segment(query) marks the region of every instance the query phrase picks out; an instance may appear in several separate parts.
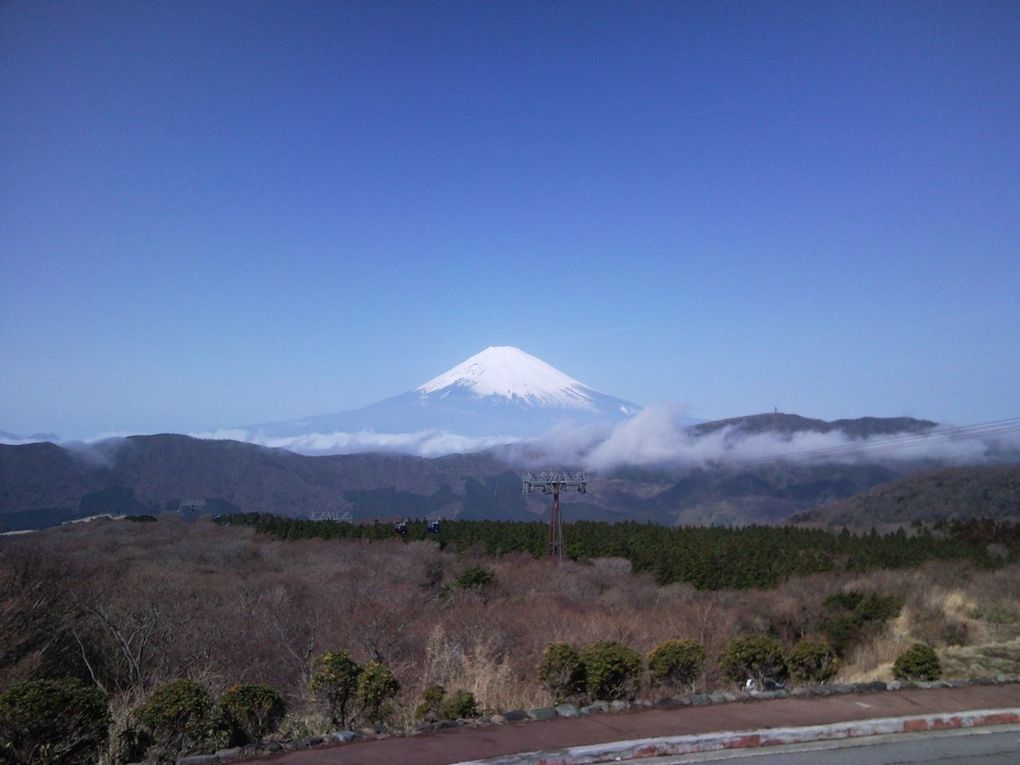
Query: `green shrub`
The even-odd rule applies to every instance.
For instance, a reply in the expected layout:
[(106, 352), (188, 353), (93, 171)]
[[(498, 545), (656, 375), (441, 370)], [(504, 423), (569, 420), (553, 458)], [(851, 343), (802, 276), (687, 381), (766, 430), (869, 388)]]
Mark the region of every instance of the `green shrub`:
[(442, 685), (431, 685), (424, 690), (421, 701), (415, 711), (415, 719), (425, 721), (468, 719), (478, 717), (480, 713), (473, 693), (458, 689), (448, 696)]
[(724, 677), (734, 682), (741, 683), (748, 679), (753, 679), (761, 688), (768, 683), (782, 683), (786, 678), (788, 673), (785, 655), (778, 641), (765, 636), (753, 635), (735, 638), (730, 644), (720, 659), (720, 664)]
[(258, 742), (275, 731), (286, 713), (286, 705), (282, 696), (275, 688), (261, 684), (246, 684), (235, 686), (227, 690), (219, 700), (220, 715), (231, 730), (231, 745), (242, 745)]
[(875, 631), (888, 620), (898, 615), (902, 606), (902, 600), (895, 596), (888, 596), (877, 593), (868, 593), (853, 591), (833, 593), (823, 601), (824, 614), (820, 626), (837, 656), (845, 656), (851, 647), (868, 634)]
[(390, 701), (399, 693), (400, 685), (391, 671), (379, 662), (372, 661), (365, 665), (360, 674), (357, 691), (362, 713), (368, 722), (377, 723), (384, 721), (391, 713)]
[(706, 654), (705, 647), (695, 640), (667, 640), (658, 645), (647, 654), (646, 661), (653, 685), (674, 689), (693, 687), (702, 673)]
[(110, 718), (106, 698), (103, 693), (72, 678), (53, 680), (34, 680), (15, 684), (0, 693), (0, 761), (14, 765), (83, 765), (97, 761), (99, 749), (106, 743)]
[(415, 719), (420, 721), (433, 722), (442, 718), (442, 704), (446, 694), (445, 688), (441, 685), (435, 684), (427, 687), (423, 692), (421, 701), (415, 710)]
[(582, 695), (586, 685), (585, 668), (577, 651), (571, 646), (562, 642), (547, 645), (538, 668), (539, 679), (544, 688), (548, 691), (557, 703)]
[(474, 694), (469, 691), (457, 689), (446, 698), (441, 707), (441, 719), (455, 720), (476, 718), (480, 714)]
[(496, 576), (494, 571), (486, 567), (478, 565), (474, 565), (466, 569), (456, 580), (456, 585), (463, 589), (474, 589), (479, 590), (484, 589), (494, 584), (496, 580)]
[(940, 662), (936, 653), (932, 647), (924, 643), (915, 643), (896, 659), (893, 666), (893, 674), (897, 679), (908, 680), (933, 681), (938, 680), (942, 672)]
[(800, 681), (814, 683), (823, 683), (830, 679), (836, 674), (838, 667), (838, 661), (832, 648), (826, 642), (811, 640), (802, 640), (794, 648), (789, 657), (789, 668), (793, 676)]
[(616, 641), (603, 641), (585, 647), (580, 655), (585, 672), (586, 684), (588, 696), (593, 699), (613, 700), (622, 699), (633, 700), (637, 693), (642, 665), (642, 661), (640, 655), (628, 647)]
[(359, 681), (362, 673), (362, 668), (352, 660), (349, 651), (342, 650), (334, 652), (328, 652), (318, 657), (313, 663), (313, 671), (310, 678), (309, 689), (319, 697), (325, 705), (332, 725), (340, 727), (346, 727), (351, 716), (353, 703), (357, 697)]
[(213, 703), (207, 690), (199, 683), (189, 680), (174, 680), (157, 689), (148, 702), (136, 710), (135, 715), (141, 741), (148, 744), (147, 756), (160, 762), (171, 761), (185, 755), (200, 753), (219, 744), (216, 735)]

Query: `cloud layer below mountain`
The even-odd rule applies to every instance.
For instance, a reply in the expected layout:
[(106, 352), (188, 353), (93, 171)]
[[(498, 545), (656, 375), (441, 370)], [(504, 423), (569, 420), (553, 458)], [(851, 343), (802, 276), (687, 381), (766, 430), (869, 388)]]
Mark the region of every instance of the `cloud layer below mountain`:
[(781, 460), (811, 463), (824, 462), (873, 462), (930, 460), (948, 464), (968, 464), (1000, 460), (1005, 453), (1020, 454), (1020, 433), (1016, 432), (999, 436), (956, 436), (953, 428), (935, 428), (923, 434), (910, 433), (854, 439), (841, 431), (822, 432), (802, 431), (791, 434), (777, 433), (748, 433), (734, 426), (699, 435), (683, 425), (683, 409), (672, 404), (647, 408), (630, 420), (615, 427), (605, 439), (592, 444), (589, 449), (575, 452), (577, 463), (593, 470), (605, 470), (626, 465), (704, 465), (710, 463), (749, 463)]
[(232, 439), (314, 455), (371, 452), (395, 452), (430, 457), (492, 449), (501, 458), (524, 467), (558, 465), (581, 467), (593, 471), (605, 471), (624, 466), (706, 465), (713, 463), (752, 463), (779, 460), (802, 462), (902, 462), (933, 461), (944, 464), (971, 464), (1002, 461), (1020, 455), (1020, 432), (1012, 431), (995, 435), (967, 435), (950, 428), (936, 428), (922, 434), (883, 435), (871, 438), (852, 438), (842, 432), (748, 433), (732, 426), (698, 436), (691, 430), (682, 405), (664, 404), (647, 407), (635, 416), (615, 425), (595, 425), (555, 430), (537, 439), (527, 440), (508, 437), (470, 437), (437, 430), (402, 433), (379, 433), (374, 431), (318, 433), (288, 437), (273, 437), (241, 429), (190, 434), (197, 438)]
[(498, 436), (484, 437), (470, 437), (444, 431), (432, 430), (402, 433), (378, 433), (373, 431), (317, 433), (284, 437), (271, 437), (261, 433), (237, 428), (216, 431), (191, 433), (191, 437), (207, 439), (226, 439), (250, 442), (271, 448), (280, 448), (309, 455), (344, 454), (372, 452), (394, 452), (426, 457), (437, 457), (450, 454), (478, 452), (495, 446), (517, 442), (515, 438)]

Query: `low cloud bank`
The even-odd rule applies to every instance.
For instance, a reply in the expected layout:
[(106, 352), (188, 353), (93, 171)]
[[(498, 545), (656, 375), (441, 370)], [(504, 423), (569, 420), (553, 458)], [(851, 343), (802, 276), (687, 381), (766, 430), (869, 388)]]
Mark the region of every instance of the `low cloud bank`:
[(39, 434), (28, 436), (17, 435), (0, 430), (0, 445), (14, 446), (18, 446), (36, 443), (53, 442), (58, 441), (58, 436), (51, 434)]
[(377, 433), (372, 431), (317, 433), (288, 437), (270, 437), (256, 431), (252, 432), (241, 429), (227, 429), (218, 431), (188, 434), (195, 438), (239, 440), (272, 448), (279, 448), (310, 455), (343, 454), (371, 452), (396, 452), (425, 457), (437, 457), (451, 454), (478, 452), (494, 446), (512, 443), (518, 439), (507, 437), (469, 437), (443, 431), (427, 431), (403, 433)]
[(749, 434), (734, 426), (697, 436), (691, 429), (684, 407), (673, 404), (651, 405), (623, 423), (559, 429), (533, 440), (504, 437), (469, 437), (443, 431), (427, 431), (408, 433), (345, 432), (319, 433), (282, 438), (237, 429), (190, 434), (199, 438), (228, 438), (309, 454), (341, 454), (387, 451), (432, 457), (491, 449), (506, 461), (525, 467), (542, 467), (555, 464), (602, 472), (620, 467), (697, 466), (722, 463), (754, 463), (781, 460), (806, 464), (819, 463), (909, 462), (930, 461), (945, 464), (976, 464), (1016, 459), (1020, 454), (1020, 431), (988, 435), (950, 427), (938, 427), (926, 432), (884, 435), (867, 438), (852, 438), (841, 431)]
[(749, 434), (735, 425), (702, 435), (696, 435), (681, 424), (682, 410), (672, 405), (650, 407), (631, 420), (621, 424), (605, 441), (595, 446), (582, 462), (591, 469), (607, 469), (624, 465), (751, 463), (781, 460), (808, 464), (817, 463), (907, 462), (932, 461), (947, 464), (968, 464), (997, 461), (1020, 454), (1020, 430), (993, 434), (984, 430), (941, 426), (919, 433), (882, 434), (867, 438), (853, 438), (842, 431), (820, 432), (802, 431), (789, 434), (771, 432)]
[(0, 434), (0, 445), (14, 446), (18, 446), (41, 442), (41, 439), (31, 438), (24, 438), (6, 434)]
[[(682, 406), (672, 404), (651, 405), (622, 423), (559, 428), (533, 440), (502, 436), (471, 437), (440, 430), (399, 433), (381, 433), (372, 431), (317, 433), (286, 437), (271, 437), (256, 430), (228, 429), (187, 434), (199, 439), (234, 440), (311, 455), (393, 452), (430, 458), (488, 450), (509, 463), (523, 468), (574, 467), (602, 473), (621, 467), (692, 467), (716, 464), (749, 464), (783, 461), (800, 464), (922, 462), (952, 465), (997, 463), (1020, 460), (1020, 420), (1005, 421), (1005, 426), (937, 427), (922, 433), (904, 433), (853, 439), (841, 431), (749, 434), (734, 425), (697, 436)], [(92, 441), (61, 443), (80, 459), (96, 467), (110, 466), (117, 451), (130, 442), (119, 434), (106, 433)]]

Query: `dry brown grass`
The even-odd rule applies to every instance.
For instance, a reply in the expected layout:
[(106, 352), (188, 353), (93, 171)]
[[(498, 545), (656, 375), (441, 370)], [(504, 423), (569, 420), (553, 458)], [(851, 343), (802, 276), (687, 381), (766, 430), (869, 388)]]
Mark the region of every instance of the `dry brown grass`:
[[(664, 639), (692, 638), (705, 644), (709, 656), (702, 687), (722, 686), (716, 660), (733, 637), (749, 633), (772, 633), (788, 647), (814, 632), (826, 595), (851, 588), (897, 595), (906, 603), (899, 617), (848, 656), (838, 680), (891, 679), (891, 662), (916, 638), (935, 642), (954, 676), (1013, 666), (1020, 616), (1020, 565), (987, 572), (961, 564), (931, 564), (917, 570), (812, 576), (789, 581), (774, 590), (699, 592), (686, 585), (657, 586), (648, 576), (631, 574), (626, 560), (607, 560), (588, 565), (566, 563), (558, 569), (520, 554), (493, 559), (462, 558), (440, 551), (434, 543), (281, 541), (241, 528), (221, 528), (205, 521), (190, 525), (168, 517), (155, 524), (103, 521), (0, 540), (0, 575), (33, 556), (46, 563), (31, 584), (50, 581), (45, 602), (59, 613), (53, 623), (75, 629), (121, 714), (160, 683), (175, 677), (198, 678), (217, 691), (240, 681), (266, 682), (282, 690), (295, 710), (306, 708), (309, 659), (327, 650), (350, 649), (358, 661), (381, 660), (393, 669), (402, 685), (398, 719), (409, 723), (422, 690), (431, 683), (473, 691), (481, 706), (494, 710), (537, 706), (550, 701), (537, 685), (536, 668), (546, 644), (562, 640), (579, 647), (600, 640), (621, 640), (643, 654)], [(60, 661), (81, 665), (81, 650), (69, 632), (64, 643), (34, 646), (17, 660), (0, 664), (0, 682), (17, 679), (56, 659), (46, 652), (60, 651)], [(27, 596), (13, 585), (0, 602), (6, 620), (0, 638), (11, 644), (35, 623), (22, 618)], [(467, 566), (480, 563), (494, 569), (498, 583), (482, 595), (449, 587)], [(146, 637), (148, 649), (134, 656), (120, 649), (116, 639), (130, 633)], [(948, 649), (944, 638), (952, 625), (964, 625), (968, 645)], [(313, 716), (292, 725), (322, 725)]]
[(1009, 642), (974, 646), (948, 648), (940, 653), (944, 676), (948, 678), (963, 678), (979, 676), (993, 676), (998, 674), (1011, 675), (1020, 675), (1020, 638)]
[[(1014, 564), (995, 571), (984, 571), (962, 564), (929, 564), (914, 571), (878, 572), (852, 583), (856, 588), (872, 588), (901, 595), (906, 600), (901, 614), (882, 632), (853, 652), (837, 679), (843, 682), (859, 682), (892, 679), (892, 665), (898, 655), (916, 641), (928, 642), (936, 647), (942, 661), (945, 677), (975, 677), (996, 673), (987, 669), (994, 665), (997, 647), (1020, 636), (1020, 571)], [(990, 651), (990, 661), (983, 661), (985, 648)]]

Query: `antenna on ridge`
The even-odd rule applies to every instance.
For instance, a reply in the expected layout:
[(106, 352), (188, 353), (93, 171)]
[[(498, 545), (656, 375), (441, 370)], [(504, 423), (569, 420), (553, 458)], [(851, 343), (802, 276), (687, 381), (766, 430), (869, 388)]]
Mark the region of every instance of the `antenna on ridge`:
[(588, 475), (582, 472), (573, 473), (550, 471), (528, 473), (523, 482), (523, 494), (529, 494), (540, 490), (544, 494), (552, 494), (552, 502), (547, 553), (552, 559), (555, 566), (563, 560), (563, 538), (559, 499), (560, 492), (576, 491), (583, 494), (587, 492)]

